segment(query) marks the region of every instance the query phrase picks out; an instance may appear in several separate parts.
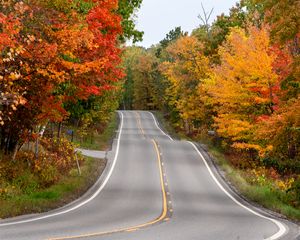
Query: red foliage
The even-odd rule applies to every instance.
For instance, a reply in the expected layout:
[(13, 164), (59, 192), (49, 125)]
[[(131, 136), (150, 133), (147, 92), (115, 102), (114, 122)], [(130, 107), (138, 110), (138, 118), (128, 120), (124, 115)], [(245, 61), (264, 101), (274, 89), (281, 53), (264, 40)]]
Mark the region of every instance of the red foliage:
[(6, 4), (0, 14), (0, 93), (4, 93), (3, 101), (9, 96), (13, 101), (10, 107), (0, 109), (0, 125), (4, 125), (8, 135), (17, 140), (25, 131), (48, 121), (62, 121), (68, 114), (64, 108), (70, 100), (74, 102), (83, 99), (87, 99), (91, 96), (101, 94), (114, 88), (115, 82), (119, 81), (123, 76), (122, 70), (119, 68), (121, 51), (119, 47), (118, 36), (122, 33), (121, 18), (117, 13), (118, 0), (95, 0), (95, 5), (85, 17), (80, 16), (75, 11), (68, 15), (54, 8), (52, 9), (43, 4), (34, 3), (30, 4), (10, 2)]

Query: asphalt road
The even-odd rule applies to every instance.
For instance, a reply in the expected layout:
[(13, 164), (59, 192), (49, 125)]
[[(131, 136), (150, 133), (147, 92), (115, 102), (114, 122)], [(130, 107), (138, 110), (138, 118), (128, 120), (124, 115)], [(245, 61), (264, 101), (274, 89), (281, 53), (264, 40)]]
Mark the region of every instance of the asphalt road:
[(153, 115), (149, 112), (137, 111), (121, 111), (120, 116), (120, 125), (118, 133), (113, 145), (113, 150), (108, 155), (108, 165), (103, 174), (92, 188), (80, 199), (62, 208), (42, 214), (30, 215), (0, 221), (0, 240), (55, 239), (81, 239), (130, 240), (188, 240), (193, 239), (202, 240), (239, 240), (284, 239), (289, 240), (296, 239), (299, 233), (299, 226), (281, 219), (276, 219), (258, 208), (251, 206), (230, 190), (219, 175), (204, 152), (198, 149), (193, 143), (181, 141), (175, 141), (160, 129)]

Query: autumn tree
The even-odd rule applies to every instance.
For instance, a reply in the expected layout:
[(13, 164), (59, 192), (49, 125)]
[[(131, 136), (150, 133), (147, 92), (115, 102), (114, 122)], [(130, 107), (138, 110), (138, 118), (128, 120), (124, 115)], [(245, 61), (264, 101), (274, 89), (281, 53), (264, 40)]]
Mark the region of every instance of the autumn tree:
[[(30, 6), (18, 1), (14, 2), (6, 2), (7, 5), (1, 14), (2, 18), (1, 25), (1, 47), (2, 51), (0, 68), (1, 70), (2, 81), (8, 83), (1, 85), (1, 93), (19, 98), (16, 92), (21, 96), (19, 103), (24, 103), (16, 106), (18, 100), (14, 101), (15, 105), (11, 105), (12, 109), (8, 107), (3, 108), (2, 113), (5, 118), (1, 130), (1, 147), (7, 151), (16, 151), (19, 145), (21, 137), (27, 132), (45, 121), (42, 114), (47, 112), (47, 118), (54, 118), (59, 121), (67, 113), (61, 106), (62, 100), (60, 96), (56, 96), (52, 94), (56, 85), (63, 81), (66, 76), (65, 72), (60, 69), (57, 44), (53, 40), (52, 32), (39, 20), (44, 14), (39, 7), (34, 4)], [(59, 13), (48, 11), (49, 16), (64, 19)], [(56, 20), (53, 20), (53, 24), (57, 24)]]
[(271, 28), (271, 37), (276, 41), (283, 43), (285, 43), (291, 40), (296, 41), (296, 38), (299, 38), (300, 20), (300, 15), (299, 11), (300, 3), (298, 0), (294, 0), (290, 1), (286, 0), (279, 1), (269, 0), (253, 0), (251, 1), (257, 4), (260, 4), (265, 12), (265, 20), (270, 24)]
[(214, 74), (215, 84), (211, 86), (210, 93), (216, 106), (217, 111), (217, 115), (214, 120), (219, 135), (226, 139), (229, 144), (235, 148), (248, 150), (250, 153), (261, 150), (260, 145), (254, 141), (258, 121), (265, 116), (270, 116), (277, 109), (279, 101), (278, 94), (280, 90), (280, 83), (279, 78), (273, 68), (273, 64), (275, 63), (276, 55), (271, 51), (269, 37), (268, 33), (266, 29), (259, 29), (251, 27), (248, 34), (243, 30), (238, 28), (233, 28), (224, 45), (218, 50), (221, 57), (221, 65), (214, 68)]
[(163, 73), (169, 82), (169, 86), (166, 91), (167, 102), (178, 112), (180, 117), (183, 121), (185, 128), (188, 134), (196, 126), (205, 121), (206, 108), (202, 98), (205, 94), (205, 90), (203, 88), (203, 84), (209, 77), (210, 72), (208, 58), (203, 55), (203, 45), (194, 37), (186, 36), (180, 38), (167, 48), (167, 52), (173, 60), (172, 62), (164, 62), (161, 67)]
[[(77, 104), (81, 101), (88, 101), (90, 97), (101, 96), (107, 92), (119, 89), (118, 82), (123, 76), (122, 70), (119, 66), (121, 61), (119, 43), (119, 39), (122, 34), (122, 19), (118, 12), (118, 1), (93, 1), (75, 0), (71, 1), (59, 0), (52, 1), (32, 0), (26, 3), (18, 1), (8, 1), (0, 3), (0, 46), (1, 52), (0, 61), (1, 101), (0, 118), (1, 128), (1, 147), (7, 151), (17, 150), (22, 144), (25, 135), (39, 132), (49, 121), (60, 122), (73, 112), (68, 106)], [(103, 97), (94, 102), (104, 106), (102, 100), (112, 101), (108, 97)], [(127, 37), (132, 36), (127, 32)]]
[(286, 103), (279, 109), (275, 113), (259, 122), (258, 126), (256, 139), (267, 150), (262, 157), (266, 165), (273, 167), (277, 169), (282, 173), (287, 172), (300, 172), (300, 150), (299, 152), (300, 146), (299, 147), (300, 139), (300, 99), (298, 98)]
[(281, 47), (282, 48), (288, 48), (293, 58), (289, 74), (282, 82), (282, 88), (287, 90), (286, 100), (291, 99), (297, 99), (299, 95), (300, 91), (300, 85), (299, 81), (300, 77), (300, 71), (299, 67), (300, 59), (300, 50), (299, 43), (300, 31), (299, 33), (300, 25), (300, 15), (299, 11), (300, 3), (298, 0), (289, 1), (257, 0), (252, 0), (253, 2), (261, 5), (265, 13), (265, 22), (270, 26), (270, 30), (271, 40), (273, 44)]

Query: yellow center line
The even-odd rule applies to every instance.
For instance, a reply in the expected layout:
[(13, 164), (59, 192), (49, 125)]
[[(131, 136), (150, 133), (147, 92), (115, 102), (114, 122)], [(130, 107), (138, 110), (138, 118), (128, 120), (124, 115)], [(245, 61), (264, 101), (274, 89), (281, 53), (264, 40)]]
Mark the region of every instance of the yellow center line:
[(156, 152), (160, 175), (160, 180), (163, 202), (163, 207), (161, 215), (157, 218), (152, 221), (137, 225), (113, 230), (109, 231), (98, 232), (79, 235), (73, 236), (68, 236), (55, 238), (51, 238), (48, 240), (59, 240), (74, 239), (90, 237), (101, 236), (115, 233), (126, 232), (133, 232), (152, 225), (165, 220), (169, 220), (169, 218), (167, 218), (168, 208), (166, 192), (165, 188), (165, 184), (163, 174), (162, 163), (159, 151), (158, 146), (154, 139), (152, 139), (152, 142), (154, 146)]
[(140, 116), (136, 111), (135, 114), (136, 116), (139, 129), (142, 135), (145, 137), (145, 133), (143, 129), (141, 124), (141, 120)]

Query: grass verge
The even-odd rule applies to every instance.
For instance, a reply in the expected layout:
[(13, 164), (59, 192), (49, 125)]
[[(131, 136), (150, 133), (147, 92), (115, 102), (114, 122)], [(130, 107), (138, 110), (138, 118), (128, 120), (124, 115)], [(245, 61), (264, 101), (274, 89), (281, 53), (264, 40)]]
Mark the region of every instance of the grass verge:
[[(220, 148), (214, 146), (209, 139), (205, 139), (199, 142), (206, 145), (208, 151), (212, 158), (219, 167), (225, 174), (225, 177), (236, 190), (243, 196), (247, 199), (257, 204), (280, 214), (284, 217), (288, 218), (298, 223), (300, 222), (300, 209), (294, 207), (287, 203), (286, 198), (285, 192), (275, 189), (272, 186), (270, 179), (265, 182), (265, 184), (260, 184), (250, 183), (247, 175), (247, 171), (234, 168), (234, 167), (225, 155)], [(178, 139), (200, 141), (196, 139), (191, 139), (180, 132), (178, 134), (172, 124), (166, 120), (161, 112), (154, 112), (155, 115), (163, 128), (172, 136)]]
[(46, 189), (40, 190), (26, 194), (17, 195), (13, 195), (8, 198), (4, 199), (0, 199), (0, 218), (5, 218), (12, 217), (25, 214), (45, 212), (65, 205), (66, 204), (71, 202), (76, 199), (89, 189), (93, 184), (104, 169), (106, 164), (106, 160), (100, 159), (86, 158), (83, 165), (81, 167), (82, 174), (79, 176), (76, 169), (72, 169), (68, 175), (61, 178), (59, 182), (52, 186)]
[(221, 169), (225, 172), (225, 176), (229, 181), (237, 190), (241, 194), (247, 199), (264, 207), (280, 214), (290, 219), (299, 223), (300, 221), (300, 210), (290, 205), (285, 202), (286, 195), (285, 192), (275, 189), (268, 180), (265, 184), (259, 184), (249, 183), (249, 180), (247, 178), (247, 171), (243, 170), (235, 169), (229, 162), (224, 155), (221, 150), (216, 147), (212, 146), (212, 143), (207, 143), (208, 149), (213, 159)]

